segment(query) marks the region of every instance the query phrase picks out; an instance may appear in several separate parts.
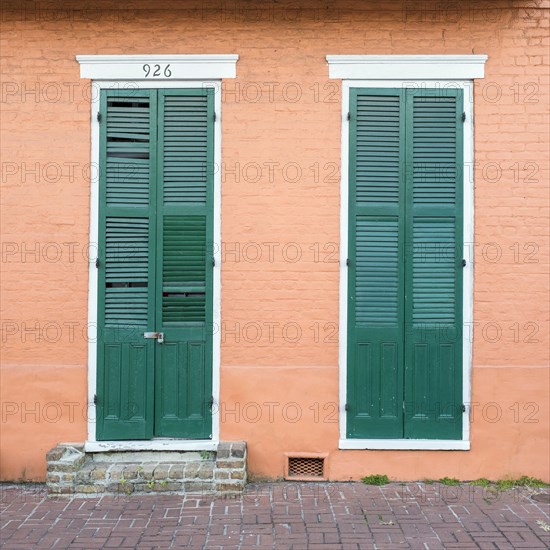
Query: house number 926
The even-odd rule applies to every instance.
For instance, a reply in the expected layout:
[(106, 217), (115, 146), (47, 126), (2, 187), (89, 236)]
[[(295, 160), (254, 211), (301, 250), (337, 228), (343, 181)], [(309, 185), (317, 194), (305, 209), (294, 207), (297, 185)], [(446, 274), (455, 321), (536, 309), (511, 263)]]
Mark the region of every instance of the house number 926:
[(172, 76), (172, 73), (170, 69), (170, 64), (165, 65), (164, 68), (159, 64), (150, 65), (145, 63), (142, 68), (145, 74), (145, 78), (152, 77), (164, 77), (168, 78)]

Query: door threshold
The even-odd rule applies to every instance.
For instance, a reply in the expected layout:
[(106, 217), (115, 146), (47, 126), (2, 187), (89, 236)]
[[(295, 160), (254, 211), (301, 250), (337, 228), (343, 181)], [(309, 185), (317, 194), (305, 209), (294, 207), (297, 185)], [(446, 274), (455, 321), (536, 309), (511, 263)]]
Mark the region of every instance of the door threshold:
[(219, 441), (210, 439), (206, 440), (166, 438), (156, 438), (151, 440), (113, 441), (85, 441), (84, 448), (84, 452), (106, 452), (129, 451), (214, 451), (218, 448)]

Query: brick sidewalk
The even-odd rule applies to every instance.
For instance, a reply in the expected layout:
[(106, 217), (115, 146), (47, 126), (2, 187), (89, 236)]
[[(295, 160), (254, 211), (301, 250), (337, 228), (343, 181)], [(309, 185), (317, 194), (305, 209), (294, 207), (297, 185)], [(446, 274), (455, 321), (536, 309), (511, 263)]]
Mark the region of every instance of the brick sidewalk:
[(218, 499), (169, 495), (131, 496), (66, 499), (46, 499), (44, 486), (0, 486), (1, 518), (0, 542), (4, 549), (59, 548), (89, 549), (100, 548), (149, 549), (160, 548), (250, 549), (265, 548), (288, 549), (389, 549), (405, 548), (426, 550), (445, 549), (550, 549), (550, 533), (543, 528), (550, 523), (549, 505), (531, 500), (532, 490), (518, 489), (495, 494), (480, 487), (392, 483), (383, 487), (366, 486), (360, 483), (282, 483), (249, 485), (242, 498)]

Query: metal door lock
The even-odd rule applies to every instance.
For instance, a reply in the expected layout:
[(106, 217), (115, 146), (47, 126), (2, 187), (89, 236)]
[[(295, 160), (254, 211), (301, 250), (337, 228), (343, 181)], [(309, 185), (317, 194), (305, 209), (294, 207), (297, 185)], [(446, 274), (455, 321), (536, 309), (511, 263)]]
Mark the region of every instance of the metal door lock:
[(160, 345), (164, 342), (164, 333), (162, 332), (144, 332), (144, 335), (143, 335), (145, 339), (156, 339)]

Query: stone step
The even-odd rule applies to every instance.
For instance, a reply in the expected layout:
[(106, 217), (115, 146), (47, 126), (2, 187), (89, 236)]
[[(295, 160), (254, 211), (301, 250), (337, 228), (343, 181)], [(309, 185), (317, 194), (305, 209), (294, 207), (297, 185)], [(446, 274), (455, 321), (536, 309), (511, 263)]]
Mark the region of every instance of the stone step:
[(89, 453), (93, 460), (97, 460), (106, 463), (132, 463), (148, 461), (176, 463), (183, 462), (213, 460), (215, 459), (215, 453), (211, 451), (121, 451), (104, 451), (100, 452)]
[(246, 465), (246, 442), (220, 442), (216, 451), (203, 452), (191, 451), (178, 451), (84, 452), (84, 445), (68, 444), (61, 444), (47, 453), (47, 486), (49, 495), (88, 496), (95, 494), (110, 494), (125, 495), (151, 493), (170, 493), (185, 494), (190, 493), (234, 495), (242, 493), (247, 480)]

